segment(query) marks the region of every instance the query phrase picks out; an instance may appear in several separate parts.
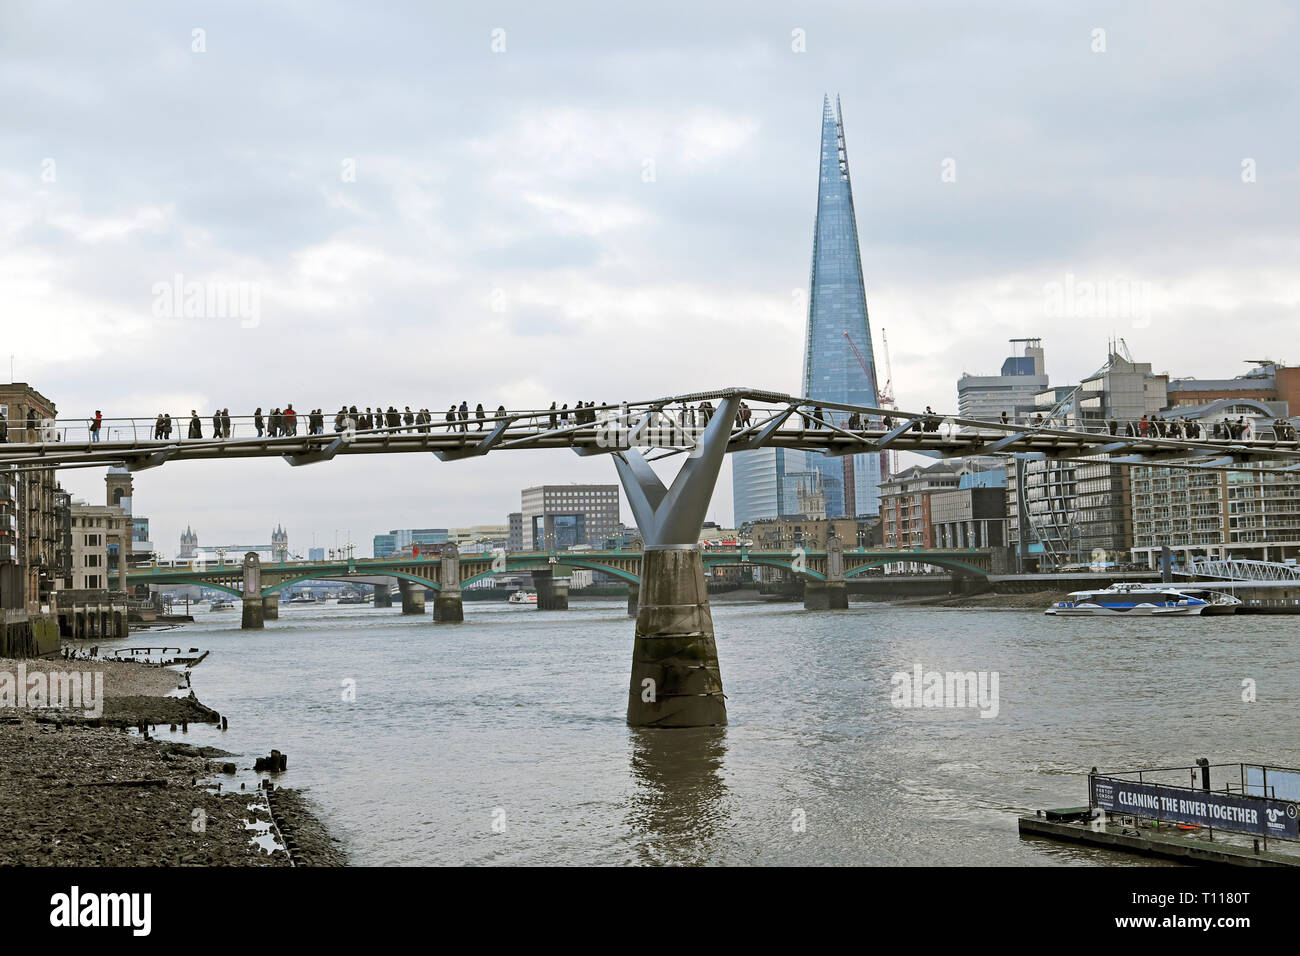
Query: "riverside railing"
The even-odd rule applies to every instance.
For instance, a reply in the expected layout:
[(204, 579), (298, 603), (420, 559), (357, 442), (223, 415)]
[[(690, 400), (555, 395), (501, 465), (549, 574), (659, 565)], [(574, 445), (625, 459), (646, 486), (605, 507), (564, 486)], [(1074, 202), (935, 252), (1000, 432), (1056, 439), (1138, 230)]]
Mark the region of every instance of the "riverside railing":
[[(554, 428), (576, 423), (574, 412), (595, 413), (597, 419), (584, 424), (599, 424), (621, 417), (634, 418), (647, 405), (658, 405), (666, 419), (686, 431), (703, 429), (697, 406), (683, 406), (671, 401), (561, 409), (520, 409), (486, 412), (481, 418), (471, 409), (464, 418), (447, 419), (448, 412), (430, 412), (427, 422), (405, 421), (405, 410), (398, 425), (377, 424), (358, 430), (356, 416), (346, 415), (340, 423), (337, 412), (325, 412), (320, 427), (309, 427), (309, 413), (296, 412), (292, 426), (283, 421), (272, 435), (269, 414), (263, 412), (259, 428), (256, 414), (230, 415), (219, 428), (211, 415), (174, 415), (160, 423), (157, 417), (101, 417), (98, 430), (91, 418), (68, 418), (0, 421), (10, 443), (175, 441), (182, 442), (326, 435), (350, 431), (366, 435), (466, 432), (483, 430), (504, 423)], [(810, 432), (824, 429), (860, 433), (892, 428), (897, 423), (914, 422), (910, 430), (962, 435), (981, 428), (1038, 431), (1060, 430), (1119, 439), (1146, 438), (1204, 442), (1279, 443), (1300, 447), (1292, 427), (1280, 429), (1257, 423), (1238, 439), (1212, 435), (1210, 424), (1202, 424), (1196, 434), (1170, 423), (1127, 434), (1125, 426), (1139, 422), (1120, 421), (1113, 432), (1107, 423), (1066, 418), (1012, 417), (1005, 419), (970, 419), (943, 413), (905, 413), (890, 409), (877, 409), (850, 428), (851, 412), (812, 400), (797, 399), (799, 411), (783, 431)], [(764, 415), (776, 410), (759, 405), (752, 410)], [(376, 412), (370, 417), (386, 419), (390, 412)], [(746, 430), (739, 421), (734, 431)]]

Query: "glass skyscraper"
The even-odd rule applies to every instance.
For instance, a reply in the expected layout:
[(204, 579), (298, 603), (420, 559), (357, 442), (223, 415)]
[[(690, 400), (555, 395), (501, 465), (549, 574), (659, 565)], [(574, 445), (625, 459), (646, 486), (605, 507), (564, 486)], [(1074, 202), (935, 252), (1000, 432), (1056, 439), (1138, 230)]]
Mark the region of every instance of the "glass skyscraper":
[[(831, 109), (828, 97), (824, 99), (818, 193), (802, 381), (803, 395), (813, 399), (875, 406), (877, 402), (875, 367), (841, 117)], [(735, 525), (759, 518), (798, 513), (784, 476), (813, 469), (822, 473), (827, 517), (878, 514), (881, 454), (865, 454), (839, 458), (775, 449), (760, 449), (732, 455)], [(869, 371), (864, 371), (853, 349), (855, 345)], [(848, 417), (844, 412), (836, 414), (841, 423)]]
[[(833, 113), (828, 97), (824, 99), (818, 196), (810, 282), (809, 307), (803, 370), (803, 394), (811, 399), (873, 406), (877, 404), (876, 375), (846, 149), (838, 98)], [(879, 513), (881, 455), (868, 453), (836, 459), (811, 453), (808, 466), (823, 472), (828, 518)], [(837, 413), (842, 424), (848, 413)], [(865, 371), (853, 347), (866, 365)]]
[(798, 513), (795, 487), (786, 481), (786, 476), (806, 472), (806, 453), (797, 450), (774, 448), (760, 448), (751, 451), (737, 452), (731, 456), (733, 475), (734, 520), (736, 529), (754, 520)]

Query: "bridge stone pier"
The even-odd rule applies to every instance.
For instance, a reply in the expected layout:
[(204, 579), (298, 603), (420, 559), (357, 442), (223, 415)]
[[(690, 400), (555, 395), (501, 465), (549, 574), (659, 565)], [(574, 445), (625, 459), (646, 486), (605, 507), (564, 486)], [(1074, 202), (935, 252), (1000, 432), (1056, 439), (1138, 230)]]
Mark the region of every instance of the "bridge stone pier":
[[(640, 727), (692, 727), (725, 725), (727, 719), (715, 637), (707, 593), (699, 535), (736, 416), (740, 398), (730, 394), (722, 400), (669, 488), (665, 486), (636, 447), (615, 453), (615, 464), (644, 542), (627, 712), (627, 724)], [(633, 435), (650, 422), (648, 413), (633, 429)]]
[(390, 586), (386, 584), (373, 585), (373, 606), (377, 608), (382, 607), (392, 607), (393, 605)]
[(260, 560), (256, 552), (250, 551), (245, 554), (242, 570), (243, 574), (241, 629), (260, 629), (264, 627), (264, 608), (261, 593), (261, 573)]
[(425, 588), (417, 583), (400, 578), (398, 582), (401, 597), (402, 615), (421, 615), (425, 613), (426, 601)]
[(549, 570), (532, 572), (532, 579), (537, 595), (537, 610), (542, 611), (568, 610), (568, 585), (556, 583), (553, 572)]
[(264, 620), (277, 620), (279, 616), (279, 593), (273, 593), (262, 596), (262, 611)]
[(827, 540), (826, 551), (826, 581), (820, 581), (806, 577), (804, 588), (804, 606), (806, 610), (842, 610), (848, 608), (848, 595), (844, 572), (843, 548), (838, 538), (832, 537)]
[(435, 595), (433, 620), (435, 624), (444, 623), (461, 623), (464, 619), (460, 572), (459, 549), (452, 543), (444, 547), (441, 556), (440, 581), (440, 589)]
[(638, 611), (640, 589), (638, 584), (629, 583), (628, 588), (628, 593), (627, 612), (628, 616), (633, 618), (637, 617)]

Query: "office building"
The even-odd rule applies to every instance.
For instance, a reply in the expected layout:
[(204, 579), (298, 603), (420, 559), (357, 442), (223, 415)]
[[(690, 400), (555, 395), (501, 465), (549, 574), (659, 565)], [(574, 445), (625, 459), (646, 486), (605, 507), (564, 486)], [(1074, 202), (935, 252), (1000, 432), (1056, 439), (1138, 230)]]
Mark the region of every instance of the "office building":
[(513, 512), (508, 514), (507, 531), (507, 543), (506, 547), (509, 552), (518, 552), (523, 550), (523, 518), (521, 512)]
[[(1198, 559), (1244, 559), (1279, 562), (1300, 559), (1300, 474), (1264, 473), (1259, 467), (1285, 467), (1295, 463), (1291, 460), (1257, 463), (1243, 471), (1203, 472), (1165, 467), (1138, 466), (1131, 469), (1131, 499), (1133, 526), (1132, 560), (1158, 568), (1163, 548), (1169, 547), (1177, 564), (1184, 565)], [(1208, 434), (1217, 421), (1244, 419), (1254, 432), (1267, 432), (1276, 419), (1286, 417), (1289, 409), (1285, 402), (1228, 396), (1202, 405), (1172, 404), (1176, 399), (1173, 395), (1163, 418), (1186, 418), (1201, 422)]]
[[(819, 175), (801, 386), (804, 395), (813, 399), (874, 406), (877, 402), (877, 382), (842, 119), (826, 97), (823, 106)], [(838, 458), (769, 448), (732, 454), (734, 523), (739, 527), (766, 518), (797, 514), (784, 478), (789, 474), (815, 470), (821, 473), (828, 517), (877, 514), (882, 455), (868, 454)], [(828, 413), (847, 420), (845, 413)]]
[(450, 530), (446, 528), (425, 528), (421, 529), (394, 529), (386, 534), (374, 535), (372, 555), (376, 558), (383, 558), (395, 555), (400, 552), (411, 553), (415, 547), (422, 547), (446, 544), (450, 539)]
[(107, 471), (105, 479), (106, 487), (106, 505), (120, 509), (127, 518), (131, 526), (131, 532), (126, 560), (128, 567), (141, 567), (153, 561), (153, 547), (149, 535), (149, 518), (135, 516), (133, 512), (133, 475), (122, 466), (110, 466)]
[[(6, 609), (21, 609), (36, 613), (47, 603), (59, 572), (55, 558), (58, 543), (58, 522), (55, 510), (56, 479), (53, 468), (35, 468), (8, 474), (3, 486), (7, 498), (0, 502), (0, 518), (12, 519), (12, 529), (0, 539), (0, 606)], [(52, 441), (58, 438), (51, 424), (56, 416), (55, 404), (29, 385), (21, 382), (0, 385), (0, 425), (10, 442), (36, 442), (45, 438)]]
[[(824, 99), (817, 206), (809, 292), (809, 304), (803, 368), (803, 394), (812, 399), (870, 406), (877, 405), (878, 389), (842, 117), (838, 100), (833, 114), (828, 97)], [(808, 465), (824, 474), (828, 517), (877, 514), (879, 507), (882, 456), (876, 453), (832, 458), (810, 453)]]
[(1040, 339), (1034, 338), (1011, 339), (1012, 346), (1021, 354), (1014, 354), (1004, 359), (999, 376), (989, 376), (963, 374), (957, 384), (959, 416), (964, 419), (998, 420), (1003, 413), (1012, 419), (1034, 410), (1035, 396), (1049, 388), (1049, 379), (1045, 370), (1044, 353)]
[(521, 495), (522, 550), (563, 550), (576, 545), (599, 547), (608, 539), (619, 534), (619, 493), (617, 484), (570, 484), (566, 485), (547, 485), (524, 489)]
[(1300, 367), (1288, 367), (1282, 363), (1269, 360), (1256, 360), (1253, 368), (1240, 376), (1224, 379), (1205, 379), (1187, 378), (1171, 379), (1167, 385), (1168, 406), (1172, 414), (1182, 414), (1181, 407), (1197, 407), (1225, 399), (1251, 399), (1266, 403), (1281, 402), (1293, 411), (1300, 411)]
[(107, 505), (90, 505), (82, 501), (73, 501), (70, 508), (71, 551), (70, 556), (70, 589), (75, 590), (126, 590), (125, 578), (132, 531), (131, 517), (122, 507)]
[(778, 448), (759, 448), (730, 455), (733, 473), (733, 516), (735, 525), (750, 524), (763, 518), (797, 514), (797, 504), (793, 495), (795, 484), (787, 482), (787, 476), (807, 474), (807, 456), (804, 452)]
[[(1053, 570), (1068, 566), (1112, 565), (1127, 562), (1134, 541), (1130, 468), (1111, 464), (1105, 455), (1075, 460), (1015, 460), (1008, 464), (1008, 538), (1015, 550), (1018, 570)], [(1153, 373), (1151, 363), (1137, 363), (1122, 344), (1111, 344), (1106, 364), (1063, 395), (1060, 388), (1047, 389), (1036, 397), (1036, 414), (1073, 426), (1101, 428), (1112, 418), (1123, 424), (1158, 412), (1165, 407), (1168, 375)]]

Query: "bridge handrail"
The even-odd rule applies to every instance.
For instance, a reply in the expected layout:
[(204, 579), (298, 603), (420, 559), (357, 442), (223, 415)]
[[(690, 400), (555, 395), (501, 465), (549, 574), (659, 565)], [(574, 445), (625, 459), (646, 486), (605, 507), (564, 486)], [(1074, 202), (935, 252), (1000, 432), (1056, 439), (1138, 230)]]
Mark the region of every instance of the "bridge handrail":
[[(294, 432), (283, 436), (256, 435), (252, 415), (231, 415), (229, 435), (212, 436), (212, 415), (199, 416), (200, 436), (188, 437), (189, 415), (174, 416), (170, 437), (155, 437), (155, 417), (103, 417), (98, 441), (92, 441), (89, 418), (41, 419), (34, 428), (17, 421), (8, 425), (9, 445), (0, 444), (0, 462), (32, 467), (89, 467), (118, 462), (135, 469), (161, 464), (181, 453), (190, 458), (280, 454), (296, 465), (328, 460), (348, 443), (356, 452), (431, 451), (452, 459), (517, 447), (571, 447), (591, 451), (629, 447), (633, 441), (660, 448), (659, 458), (692, 449), (710, 414), (692, 403), (717, 398), (744, 398), (749, 412), (734, 424), (731, 443), (736, 448), (773, 444), (850, 454), (855, 440), (862, 442), (862, 453), (871, 453), (887, 443), (936, 451), (941, 455), (1016, 454), (1064, 459), (1094, 455), (1100, 447), (1126, 465), (1169, 463), (1170, 458), (1185, 460), (1172, 466), (1219, 470), (1253, 459), (1300, 459), (1300, 448), (1289, 420), (1282, 430), (1253, 418), (1254, 428), (1240, 438), (1213, 438), (1210, 423), (1201, 423), (1201, 435), (1188, 438), (1175, 427), (1165, 434), (1124, 435), (1121, 426), (1112, 435), (1108, 423), (1035, 415), (1002, 421), (821, 401), (752, 389), (723, 389), (614, 405), (593, 406), (577, 421), (578, 409), (518, 409), (446, 420), (446, 414), (430, 410), (428, 422), (401, 423), (358, 430), (350, 413), (340, 431), (335, 425), (336, 412), (322, 412), (322, 428), (309, 430), (309, 413), (297, 412)], [(668, 426), (668, 435), (644, 441), (648, 425)], [(1292, 470), (1266, 461), (1251, 468), (1271, 473)]]

